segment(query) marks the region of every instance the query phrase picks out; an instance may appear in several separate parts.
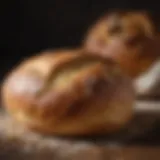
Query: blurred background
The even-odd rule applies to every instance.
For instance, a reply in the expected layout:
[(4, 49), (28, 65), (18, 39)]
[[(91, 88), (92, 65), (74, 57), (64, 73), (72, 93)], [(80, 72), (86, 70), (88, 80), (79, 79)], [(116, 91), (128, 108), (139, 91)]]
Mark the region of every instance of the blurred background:
[(1, 17), (0, 38), (1, 56), (0, 60), (1, 66), (1, 79), (4, 75), (4, 74), (20, 61), (24, 58), (32, 55), (36, 52), (49, 48), (55, 48), (69, 46), (77, 46), (81, 41), (88, 27), (101, 15), (106, 11), (118, 8), (119, 9), (144, 9), (151, 12), (154, 18), (158, 17), (159, 14), (157, 6), (157, 3), (146, 2), (141, 4), (139, 0), (124, 0), (122, 1), (114, 0), (63, 0), (6, 0), (1, 2), (0, 7)]

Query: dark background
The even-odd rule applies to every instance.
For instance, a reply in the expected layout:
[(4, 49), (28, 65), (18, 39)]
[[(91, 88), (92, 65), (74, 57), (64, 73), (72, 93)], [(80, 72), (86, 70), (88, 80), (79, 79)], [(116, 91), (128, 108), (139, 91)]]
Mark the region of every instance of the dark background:
[[(79, 45), (88, 27), (101, 15), (105, 12), (112, 9), (141, 9), (149, 11), (153, 16), (153, 18), (158, 19), (159, 15), (159, 9), (158, 4), (151, 1), (125, 0), (121, 1), (117, 0), (93, 0), (95, 1), (87, 0), (23, 0), (6, 0), (0, 3), (0, 16), (1, 20), (0, 31), (0, 42), (1, 56), (0, 61), (1, 67), (0, 72), (1, 80), (6, 73), (8, 71), (19, 62), (26, 57), (33, 55), (36, 52), (49, 48), (56, 48), (60, 47), (71, 46), (70, 47)], [(153, 133), (153, 137), (159, 134), (157, 129)], [(148, 141), (153, 142), (151, 135)], [(156, 140), (159, 136), (155, 139), (154, 143), (160, 143)]]
[(9, 70), (21, 60), (25, 57), (33, 55), (36, 52), (49, 48), (55, 48), (67, 46), (75, 46), (79, 44), (85, 33), (88, 26), (92, 24), (97, 18), (105, 12), (109, 10), (117, 8), (120, 9), (145, 9), (151, 12), (154, 16), (159, 14), (158, 12), (157, 3), (143, 1), (129, 0), (125, 0), (121, 1), (117, 0), (7, 0), (1, 1), (0, 8), (0, 14), (1, 21), (0, 30), (0, 42), (1, 52), (0, 64), (1, 62), (0, 78), (2, 78), (8, 70)]

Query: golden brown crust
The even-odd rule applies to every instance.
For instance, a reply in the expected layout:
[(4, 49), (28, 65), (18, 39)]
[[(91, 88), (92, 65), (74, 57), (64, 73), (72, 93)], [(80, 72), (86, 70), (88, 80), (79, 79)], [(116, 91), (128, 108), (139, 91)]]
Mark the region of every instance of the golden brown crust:
[(45, 133), (65, 135), (81, 135), (112, 132), (127, 123), (132, 116), (132, 111), (134, 96), (134, 92), (129, 78), (124, 76), (116, 65), (111, 61), (107, 59), (103, 59), (93, 56), (85, 55), (82, 50), (62, 50), (57, 51), (50, 51), (31, 58), (23, 62), (15, 69), (9, 75), (4, 82), (2, 89), (2, 95), (5, 107), (7, 108), (8, 112), (18, 120), (31, 128)]
[(112, 12), (106, 15), (96, 22), (96, 24), (91, 27), (84, 41), (84, 45), (87, 50), (92, 51), (89, 53), (93, 53), (104, 57), (108, 57), (112, 58), (115, 62), (119, 63), (123, 70), (129, 75), (134, 78), (148, 69), (159, 55), (159, 44), (160, 40), (159, 36), (156, 32), (148, 13), (136, 11), (125, 11), (123, 12)]

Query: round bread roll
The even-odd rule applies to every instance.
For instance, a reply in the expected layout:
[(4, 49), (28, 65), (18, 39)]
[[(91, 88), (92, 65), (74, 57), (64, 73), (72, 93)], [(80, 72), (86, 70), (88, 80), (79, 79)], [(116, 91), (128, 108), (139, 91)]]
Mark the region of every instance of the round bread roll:
[(100, 134), (104, 134), (113, 132), (121, 128), (129, 121), (133, 114), (134, 94), (134, 90), (130, 78), (129, 78), (122, 74), (118, 66), (108, 59), (103, 59), (93, 56), (85, 55), (82, 50), (71, 50), (48, 51), (42, 53), (23, 62), (8, 75), (4, 82), (2, 89), (2, 96), (4, 104), (8, 112), (17, 120), (32, 130), (40, 132), (44, 134), (50, 134), (68, 136), (72, 136)]
[(150, 16), (143, 12), (133, 11), (125, 11), (123, 12), (112, 12), (105, 16), (100, 19), (96, 24), (91, 27), (84, 41), (84, 48), (85, 48), (93, 53), (103, 57), (108, 57), (112, 59), (120, 65), (124, 72), (133, 78), (137, 77), (148, 69), (159, 56), (159, 52), (160, 40), (152, 22)]

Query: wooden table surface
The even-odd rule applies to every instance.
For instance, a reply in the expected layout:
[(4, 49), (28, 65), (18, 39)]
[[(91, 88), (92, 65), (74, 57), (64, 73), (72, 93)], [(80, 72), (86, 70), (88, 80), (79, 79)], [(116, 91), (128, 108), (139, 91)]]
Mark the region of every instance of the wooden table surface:
[[(73, 138), (47, 137), (33, 133), (27, 130), (18, 124), (5, 113), (2, 110), (0, 113), (0, 160), (48, 160), (111, 160), (160, 160), (160, 136), (159, 138), (160, 128), (158, 131), (152, 123), (148, 127), (152, 126), (149, 131), (145, 130), (143, 134), (133, 134), (132, 136), (128, 136), (136, 129), (129, 131), (125, 132), (117, 138), (113, 138), (100, 137), (102, 138), (93, 137), (88, 139), (84, 138)], [(144, 121), (140, 126), (139, 124), (143, 119), (147, 119), (148, 115), (150, 119), (155, 119), (159, 128), (159, 122), (155, 117), (159, 118), (160, 106), (160, 102), (144, 102), (136, 102), (136, 109), (137, 107), (140, 119), (133, 125), (139, 125), (137, 130), (144, 127), (145, 123), (149, 124), (147, 123), (151, 120)], [(144, 113), (144, 108), (146, 108)], [(131, 126), (132, 129), (135, 128)], [(148, 110), (148, 112), (145, 111)]]

